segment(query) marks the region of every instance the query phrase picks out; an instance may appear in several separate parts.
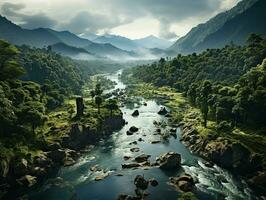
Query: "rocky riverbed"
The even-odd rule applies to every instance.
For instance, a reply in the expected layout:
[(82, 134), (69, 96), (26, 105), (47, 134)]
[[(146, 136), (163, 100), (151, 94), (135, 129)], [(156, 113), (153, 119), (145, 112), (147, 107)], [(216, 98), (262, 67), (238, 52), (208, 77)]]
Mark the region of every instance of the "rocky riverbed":
[[(119, 87), (124, 90), (125, 86), (118, 80), (118, 75), (114, 74), (107, 77), (118, 83), (115, 88), (120, 96), (122, 108), (123, 116), (126, 122), (123, 128), (106, 137), (104, 140), (100, 139), (95, 146), (88, 151), (83, 153), (74, 165), (68, 166), (61, 168), (55, 177), (45, 182), (41, 188), (32, 191), (28, 196), (32, 199), (96, 199), (100, 200), (111, 199), (124, 199), (129, 198), (137, 199), (136, 192), (136, 176), (140, 181), (142, 176), (145, 180), (144, 183), (148, 182), (147, 187), (143, 193), (146, 199), (158, 200), (171, 199), (177, 199), (182, 192), (191, 191), (200, 199), (208, 200), (211, 199), (246, 199), (257, 198), (244, 181), (234, 176), (226, 170), (224, 170), (217, 165), (209, 162), (194, 154), (180, 142), (182, 131), (181, 127), (175, 127), (168, 122), (171, 115), (170, 109), (164, 106), (162, 102), (156, 99), (152, 100), (147, 100), (141, 97), (129, 98), (123, 91), (120, 95)], [(74, 127), (75, 132), (82, 132), (82, 127)]]
[(242, 144), (236, 141), (233, 141), (227, 138), (223, 137), (214, 138), (210, 137), (205, 137), (201, 136), (199, 132), (195, 128), (192, 123), (185, 123), (181, 122), (179, 125), (182, 129), (181, 140), (193, 153), (197, 154), (218, 165), (245, 179), (249, 185), (251, 187), (263, 195), (266, 188), (266, 178), (265, 169), (263, 165), (263, 158), (260, 154), (255, 154)]
[(2, 177), (0, 187), (2, 193), (7, 193), (5, 198), (13, 199), (39, 187), (44, 181), (58, 173), (58, 171), (62, 166), (66, 167), (74, 165), (81, 155), (88, 152), (102, 139), (113, 133), (113, 131), (121, 129), (125, 124), (122, 113), (119, 115), (105, 118), (102, 123), (102, 129), (100, 132), (95, 129), (91, 129), (91, 127), (84, 124), (76, 123), (70, 123), (69, 126), (65, 126), (58, 128), (54, 127), (50, 128), (50, 134), (56, 134), (63, 131), (67, 133), (64, 137), (62, 137), (55, 143), (48, 144), (44, 143), (40, 149), (42, 153), (34, 157), (30, 163), (26, 158), (11, 160), (9, 163), (5, 162), (1, 162), (0, 169), (1, 175)]

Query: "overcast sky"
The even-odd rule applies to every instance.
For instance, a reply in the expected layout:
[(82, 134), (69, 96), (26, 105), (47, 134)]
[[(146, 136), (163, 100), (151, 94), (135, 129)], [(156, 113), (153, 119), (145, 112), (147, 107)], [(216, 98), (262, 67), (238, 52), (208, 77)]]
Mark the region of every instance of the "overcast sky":
[(172, 39), (185, 34), (194, 26), (207, 20), (219, 12), (229, 9), (241, 0), (0, 0), (0, 14), (25, 28), (33, 29), (40, 27), (53, 28), (57, 30), (69, 30), (77, 34), (98, 33), (98, 34), (107, 33), (115, 34), (125, 36), (133, 39), (153, 35), (168, 39)]

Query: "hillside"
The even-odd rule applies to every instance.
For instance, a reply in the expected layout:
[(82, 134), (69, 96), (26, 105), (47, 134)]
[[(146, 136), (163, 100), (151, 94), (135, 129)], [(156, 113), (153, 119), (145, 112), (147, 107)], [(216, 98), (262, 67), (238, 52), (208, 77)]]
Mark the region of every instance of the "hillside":
[[(100, 56), (118, 59), (119, 57), (129, 59), (135, 54), (121, 49), (110, 44), (99, 44), (80, 37), (68, 31), (56, 31), (51, 29), (41, 28), (36, 29), (32, 30), (24, 29), (8, 20), (4, 17), (0, 16), (0, 39), (4, 39), (13, 44), (18, 45), (29, 45), (29, 46), (41, 48), (53, 45), (55, 51), (62, 54), (66, 56), (75, 56), (79, 53), (83, 53), (87, 54), (87, 51), (96, 55), (93, 57), (87, 55), (80, 57), (75, 57), (78, 59), (96, 59)], [(79, 48), (81, 48), (88, 50), (86, 51)]]
[[(240, 14), (246, 12), (251, 6), (255, 4), (258, 0), (248, 0), (243, 0), (230, 10), (219, 14), (203, 24), (199, 24), (199, 25), (191, 29), (191, 31), (183, 37), (178, 40), (175, 44), (170, 47), (170, 49), (175, 51), (178, 53), (191, 53), (198, 50), (199, 49), (206, 48), (208, 45), (203, 44), (205, 39), (212, 34), (222, 29), (226, 23), (228, 23)], [(234, 38), (239, 37), (243, 38), (247, 37), (246, 33), (242, 33), (238, 32), (238, 35), (234, 36)], [(255, 25), (257, 17), (253, 17), (249, 19), (251, 25), (252, 21)], [(235, 29), (240, 29), (237, 27), (241, 27), (243, 22), (245, 21), (241, 21), (238, 25), (237, 23)], [(257, 29), (251, 30), (255, 26), (251, 26), (249, 32), (251, 31), (255, 32), (256, 30)], [(227, 41), (224, 41), (219, 44), (221, 45), (225, 45)], [(259, 13), (253, 13), (257, 16), (261, 16), (261, 14)], [(259, 0), (260, 1), (262, 2), (264, 0)], [(215, 44), (211, 44), (212, 46)], [(201, 48), (199, 46), (200, 44)], [(225, 31), (227, 30), (222, 30)]]
[(203, 50), (207, 48), (217, 48), (222, 47), (226, 44), (229, 44), (232, 40), (236, 44), (243, 45), (246, 40), (251, 33), (257, 33), (261, 35), (266, 35), (265, 18), (266, 20), (266, 1), (260, 0), (247, 10), (245, 12), (238, 15), (230, 21), (226, 22), (222, 28), (206, 37), (202, 42), (197, 45), (196, 49), (199, 51)]
[(82, 47), (88, 45), (92, 43), (90, 40), (81, 38), (74, 34), (68, 31), (57, 31), (50, 29), (44, 29), (46, 30), (54, 35), (58, 38), (64, 43), (71, 46), (78, 47)]
[(80, 54), (84, 54), (93, 55), (84, 49), (67, 45), (64, 43), (57, 43), (55, 44), (54, 44), (50, 46), (52, 51), (53, 51), (62, 55), (65, 55), (71, 57), (78, 56)]
[(61, 40), (51, 33), (44, 29), (27, 30), (20, 27), (0, 15), (0, 39), (3, 39), (14, 44), (19, 45), (25, 44), (37, 47), (41, 47), (61, 42)]

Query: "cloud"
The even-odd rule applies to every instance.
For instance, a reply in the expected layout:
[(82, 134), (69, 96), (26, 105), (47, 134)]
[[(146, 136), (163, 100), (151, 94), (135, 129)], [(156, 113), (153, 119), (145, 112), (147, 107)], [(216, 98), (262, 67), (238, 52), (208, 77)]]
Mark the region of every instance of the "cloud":
[[(68, 30), (78, 34), (91, 32), (95, 33), (100, 32), (108, 32), (127, 24), (134, 24), (133, 22), (143, 20), (144, 25), (146, 19), (155, 20), (159, 22), (159, 26), (153, 27), (148, 24), (145, 26), (150, 26), (146, 35), (155, 34), (165, 38), (174, 38), (176, 34), (181, 35), (195, 24), (195, 22), (203, 22), (207, 20), (215, 14), (231, 7), (236, 4), (239, 0), (153, 0), (68, 0), (14, 0), (10, 3), (4, 0), (0, 3), (2, 14), (14, 20), (26, 28), (49, 27), (61, 30)], [(172, 29), (187, 22), (192, 24), (187, 24), (188, 29), (180, 31)]]
[(20, 11), (23, 10), (26, 6), (27, 5), (20, 3), (19, 4), (9, 3), (7, 2), (2, 5), (1, 10), (4, 15), (8, 17), (13, 18), (18, 20), (20, 24), (23, 28), (32, 29), (41, 27), (46, 28), (50, 28), (54, 27), (57, 23), (56, 20), (54, 20), (47, 16), (46, 14), (42, 13), (33, 14), (31, 15), (24, 14)]
[(178, 38), (177, 34), (169, 29), (171, 29), (171, 23), (166, 19), (162, 19), (160, 20), (159, 33), (159, 37), (170, 40)]
[(110, 16), (99, 14), (93, 14), (87, 11), (82, 11), (78, 13), (66, 23), (62, 24), (61, 23), (61, 28), (63, 28), (71, 30), (75, 33), (79, 34), (86, 33), (92, 33), (90, 32), (96, 33), (100, 31), (108, 32), (110, 29), (115, 27), (129, 22), (127, 19), (121, 19), (118, 17), (114, 16)]

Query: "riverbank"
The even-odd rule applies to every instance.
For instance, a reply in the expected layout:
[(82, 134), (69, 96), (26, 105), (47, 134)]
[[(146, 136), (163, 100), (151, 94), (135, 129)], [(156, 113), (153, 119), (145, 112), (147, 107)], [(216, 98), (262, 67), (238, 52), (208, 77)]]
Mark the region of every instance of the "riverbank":
[(255, 190), (258, 195), (265, 195), (266, 183), (265, 163), (266, 147), (266, 139), (265, 137), (243, 129), (233, 129), (229, 132), (221, 132), (217, 131), (217, 124), (213, 121), (208, 121), (208, 125), (206, 129), (202, 123), (202, 119), (200, 111), (196, 108), (191, 107), (181, 93), (178, 93), (173, 89), (167, 87), (157, 88), (149, 84), (133, 84), (129, 89), (130, 93), (133, 95), (145, 96), (147, 98), (156, 98), (160, 100), (171, 109), (171, 111), (168, 117), (172, 125), (175, 125), (182, 128), (181, 136), (182, 136), (181, 140), (192, 152), (210, 161), (211, 165), (216, 164), (221, 167), (228, 170), (237, 176), (239, 176), (246, 181), (251, 188)]
[(210, 122), (207, 128), (203, 127), (199, 111), (196, 109), (190, 108), (185, 115), (183, 121), (179, 124), (182, 128), (182, 142), (194, 153), (208, 160), (212, 163), (214, 163), (223, 168), (228, 170), (237, 176), (239, 176), (246, 181), (251, 188), (260, 196), (261, 195), (265, 196), (266, 183), (265, 154), (265, 139), (260, 136), (255, 136), (251, 134), (248, 134), (238, 129), (235, 129), (228, 133), (222, 133), (217, 131), (215, 122)]
[(113, 131), (121, 129), (125, 123), (121, 110), (117, 109), (113, 110), (112, 115), (104, 102), (99, 113), (97, 107), (90, 97), (83, 99), (84, 105), (84, 114), (80, 116), (76, 116), (76, 98), (65, 101), (64, 105), (48, 114), (48, 119), (44, 126), (36, 129), (36, 136), (39, 142), (38, 144), (31, 145), (31, 148), (19, 146), (24, 149), (24, 154), (12, 156), (12, 148), (5, 150), (10, 152), (11, 155), (9, 159), (2, 159), (0, 167), (1, 176), (2, 176), (0, 185), (1, 193), (0, 198), (9, 199), (13, 199), (37, 188), (48, 178), (56, 174), (62, 166), (70, 166), (76, 163), (76, 161), (83, 153), (89, 151), (102, 139), (109, 136)]

